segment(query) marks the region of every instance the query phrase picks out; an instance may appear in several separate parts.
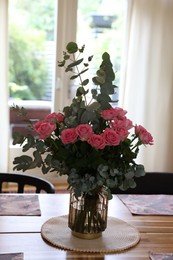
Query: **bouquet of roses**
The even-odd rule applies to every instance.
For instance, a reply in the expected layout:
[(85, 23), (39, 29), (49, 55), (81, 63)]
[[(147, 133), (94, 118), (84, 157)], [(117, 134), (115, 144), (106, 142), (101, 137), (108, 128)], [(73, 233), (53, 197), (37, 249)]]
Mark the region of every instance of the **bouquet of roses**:
[[(92, 60), (93, 56), (89, 56), (86, 63), (80, 56), (84, 51), (85, 45), (80, 48), (73, 41), (66, 45), (66, 50), (63, 54), (63, 61), (57, 63), (59, 67), (64, 67), (66, 72), (71, 73), (71, 80), (75, 80), (79, 79), (79, 86), (73, 99), (71, 104), (58, 113), (53, 112), (45, 118), (35, 123), (28, 119), (26, 110), (17, 106), (12, 107), (29, 123), (29, 131), (27, 135), (23, 135), (19, 133), (14, 133), (13, 140), (13, 144), (21, 144), (24, 153), (33, 148), (33, 157), (24, 154), (14, 159), (14, 169), (25, 171), (39, 166), (44, 174), (54, 171), (61, 175), (67, 175), (68, 186), (73, 188), (77, 197), (84, 193), (91, 194), (102, 187), (106, 187), (111, 198), (111, 189), (117, 187), (125, 190), (136, 186), (135, 178), (145, 175), (144, 166), (134, 162), (138, 154), (140, 145), (149, 145), (153, 144), (153, 139), (150, 133), (142, 126), (138, 125), (134, 125), (130, 119), (126, 117), (127, 111), (117, 106), (111, 106), (115, 103), (111, 98), (115, 92), (116, 87), (113, 83), (115, 76), (109, 54), (105, 52), (102, 56), (102, 61), (100, 66), (92, 80), (92, 86), (88, 87), (89, 79), (82, 79), (82, 77), (89, 68), (89, 64)], [(88, 93), (91, 93), (91, 101), (87, 97)], [(82, 66), (82, 69), (78, 69)]]

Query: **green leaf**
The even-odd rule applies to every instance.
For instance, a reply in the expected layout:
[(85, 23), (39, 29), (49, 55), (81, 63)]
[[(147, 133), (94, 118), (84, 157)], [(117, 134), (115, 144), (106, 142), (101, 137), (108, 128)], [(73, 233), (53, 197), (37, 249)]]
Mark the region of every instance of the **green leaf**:
[(60, 62), (58, 60), (58, 65), (59, 67), (63, 67), (65, 64), (65, 60), (64, 60)]
[(75, 116), (70, 116), (67, 118), (65, 118), (65, 123), (67, 126), (68, 127), (76, 127), (77, 125), (77, 119), (76, 121), (77, 117)]
[[(78, 111), (78, 115), (80, 115), (81, 112), (83, 111), (83, 109), (86, 109), (86, 106), (84, 101), (80, 102), (80, 107), (81, 109)], [(81, 110), (82, 109), (82, 110)]]
[(25, 170), (30, 169), (30, 165), (31, 165), (33, 161), (32, 157), (25, 155), (23, 155), (19, 157), (15, 157), (13, 163), (15, 165), (17, 165), (12, 169), (20, 171), (20, 170), (27, 171)]
[(66, 60), (70, 59), (70, 55), (66, 54), (64, 56), (64, 60)]
[(91, 62), (93, 58), (93, 55), (88, 57), (88, 61)]
[(34, 160), (35, 167), (38, 166), (36, 167), (41, 167), (41, 166), (43, 162), (42, 158), (40, 153), (36, 150), (36, 151), (33, 152)]
[(24, 142), (25, 138), (23, 135), (18, 132), (14, 132), (13, 135), (13, 145), (20, 144), (22, 144)]
[(106, 83), (102, 84), (101, 88), (101, 92), (102, 94), (113, 95), (115, 91), (114, 92), (114, 88), (112, 84), (113, 83), (105, 82)]
[(107, 179), (106, 182), (107, 186), (110, 188), (112, 188), (116, 186), (117, 182), (115, 182), (115, 181), (111, 179)]
[(92, 89), (91, 92), (93, 96), (96, 96), (97, 94), (97, 90), (96, 89)]
[(105, 94), (99, 94), (97, 98), (98, 102), (102, 101), (111, 102), (111, 99), (109, 95)]
[(99, 69), (99, 71), (98, 69), (96, 73), (98, 77), (106, 78), (105, 77), (106, 75), (104, 70), (103, 69)]
[(79, 52), (82, 53), (84, 52), (85, 46), (84, 44), (82, 47), (83, 48), (78, 48)]
[(85, 89), (81, 86), (80, 88), (79, 86), (76, 92), (76, 96), (86, 95), (85, 94)]
[(129, 183), (129, 188), (135, 188), (136, 187), (136, 183), (135, 183), (134, 179), (129, 179), (128, 185)]
[(47, 167), (43, 164), (41, 169), (43, 174), (47, 174), (50, 170), (50, 167)]
[(66, 47), (67, 52), (71, 54), (73, 54), (77, 52), (78, 50), (78, 45), (74, 42), (69, 42)]
[(118, 174), (118, 169), (110, 169), (110, 176), (114, 177), (115, 176)]
[(101, 176), (105, 179), (106, 179), (110, 176), (108, 176), (108, 172), (106, 171), (101, 171), (99, 172), (100, 176)]
[(65, 72), (67, 72), (71, 71), (72, 73), (73, 69), (68, 67), (65, 69)]
[(31, 135), (27, 135), (27, 142), (23, 147), (22, 151), (25, 152), (29, 150), (30, 148), (34, 147), (35, 143), (35, 140), (33, 136)]
[(70, 77), (70, 80), (72, 80), (76, 79), (79, 75), (79, 74), (75, 75), (74, 75)]
[(100, 106), (102, 111), (103, 110), (110, 108), (112, 106), (109, 104), (110, 103), (104, 100), (99, 100)]
[(95, 115), (94, 111), (86, 111), (88, 110), (84, 111), (84, 112), (81, 117), (81, 121), (80, 119), (81, 124), (84, 124), (90, 122), (96, 118), (96, 113)]
[(88, 72), (88, 68), (83, 70), (78, 74), (80, 75), (86, 72), (87, 70)]
[(146, 173), (145, 172), (144, 166), (142, 165), (138, 165), (136, 166), (135, 177), (145, 176)]
[(18, 105), (14, 105), (11, 107), (11, 111), (12, 110), (16, 112), (18, 116), (23, 117), (25, 117), (26, 116), (28, 112), (27, 111), (24, 107), (19, 107)]
[(125, 177), (126, 179), (130, 179), (134, 177), (134, 172), (130, 171), (130, 172), (125, 173)]
[(105, 60), (109, 60), (110, 59), (110, 55), (106, 52), (104, 54), (103, 52), (102, 59)]
[(87, 80), (82, 81), (82, 85), (85, 86), (89, 83), (89, 79), (85, 79)]
[(97, 77), (93, 77), (92, 80), (95, 85), (100, 85), (104, 83), (105, 81), (105, 79), (101, 77), (95, 76)]
[(68, 65), (66, 70), (68, 69), (72, 69), (71, 68), (76, 66), (82, 63), (83, 59), (83, 58), (80, 59), (73, 62)]
[(100, 108), (100, 104), (98, 102), (94, 102), (88, 106), (87, 107), (86, 109), (89, 111), (95, 111), (99, 109)]
[(71, 115), (72, 111), (71, 107), (69, 106), (67, 106), (63, 108), (63, 111), (66, 117), (69, 117)]

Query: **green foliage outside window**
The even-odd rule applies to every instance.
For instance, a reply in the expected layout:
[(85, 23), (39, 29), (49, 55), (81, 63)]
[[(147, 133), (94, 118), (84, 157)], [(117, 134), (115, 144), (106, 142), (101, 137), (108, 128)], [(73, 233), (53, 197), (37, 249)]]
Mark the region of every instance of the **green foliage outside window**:
[(11, 0), (9, 3), (9, 79), (10, 97), (17, 99), (36, 100), (42, 100), (44, 95), (45, 95), (48, 87), (48, 70), (45, 52), (46, 48), (46, 40), (52, 40), (54, 25), (54, 1), (40, 1), (16, 0)]
[[(10, 30), (10, 37), (9, 58), (10, 56), (9, 63), (9, 70), (10, 92), (10, 96), (19, 99), (41, 99), (44, 94), (46, 90), (47, 72), (46, 62), (45, 58), (42, 54), (45, 48), (44, 44), (45, 42), (45, 37), (43, 33), (35, 30), (29, 31), (25, 31), (21, 30), (15, 25), (11, 25)], [(19, 87), (14, 87), (15, 84)]]

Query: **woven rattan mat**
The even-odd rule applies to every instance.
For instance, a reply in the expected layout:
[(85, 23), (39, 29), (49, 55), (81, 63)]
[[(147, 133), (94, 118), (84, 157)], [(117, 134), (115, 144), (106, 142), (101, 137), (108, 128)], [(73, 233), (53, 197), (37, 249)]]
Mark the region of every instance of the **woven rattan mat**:
[(68, 216), (60, 216), (52, 218), (47, 221), (42, 225), (41, 232), (43, 239), (50, 243), (52, 246), (67, 250), (70, 250), (82, 252), (100, 252), (104, 253), (119, 252), (134, 246), (139, 242), (140, 238), (139, 233), (136, 228), (121, 220), (113, 217), (108, 217), (108, 225), (107, 229), (103, 232), (101, 237), (96, 239), (90, 240), (82, 239), (75, 237), (71, 234), (71, 230), (68, 227)]

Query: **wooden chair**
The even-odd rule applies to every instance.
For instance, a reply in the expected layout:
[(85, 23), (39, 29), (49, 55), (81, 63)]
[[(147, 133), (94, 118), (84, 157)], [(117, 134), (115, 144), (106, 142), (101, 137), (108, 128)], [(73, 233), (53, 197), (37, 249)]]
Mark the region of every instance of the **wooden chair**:
[(25, 186), (28, 185), (29, 185), (35, 188), (34, 189), (33, 193), (41, 193), (41, 191), (43, 191), (47, 193), (55, 193), (55, 189), (53, 184), (48, 181), (44, 179), (29, 175), (12, 173), (0, 173), (0, 193), (3, 193), (2, 186), (3, 183), (16, 183), (17, 185), (17, 193), (24, 193), (25, 191)]
[(135, 179), (137, 185), (135, 189), (129, 188), (128, 190), (124, 191), (120, 190), (119, 188), (113, 189), (111, 190), (113, 194), (173, 194), (173, 173), (169, 172), (146, 172), (146, 175)]

